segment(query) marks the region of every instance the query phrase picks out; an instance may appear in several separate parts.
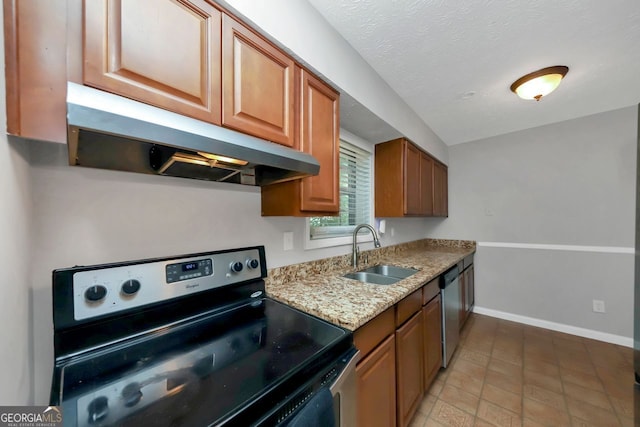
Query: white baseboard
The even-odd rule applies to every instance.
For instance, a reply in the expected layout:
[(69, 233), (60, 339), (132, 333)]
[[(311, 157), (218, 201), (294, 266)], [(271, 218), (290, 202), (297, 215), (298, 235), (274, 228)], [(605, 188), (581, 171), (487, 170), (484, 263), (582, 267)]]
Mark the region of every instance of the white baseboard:
[(505, 312), (476, 306), (472, 312), (528, 325), (565, 333), (623, 346), (633, 348), (633, 338), (616, 335), (588, 329), (553, 322)]

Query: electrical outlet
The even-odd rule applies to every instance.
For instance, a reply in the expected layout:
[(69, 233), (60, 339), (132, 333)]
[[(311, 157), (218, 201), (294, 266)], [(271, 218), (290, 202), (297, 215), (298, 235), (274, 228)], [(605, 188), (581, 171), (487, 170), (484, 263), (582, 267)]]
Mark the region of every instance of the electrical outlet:
[(605, 313), (605, 304), (603, 300), (593, 300), (593, 311), (599, 313)]
[(283, 235), (283, 249), (284, 251), (288, 251), (293, 250), (293, 238), (294, 233), (292, 232), (284, 232)]
[(393, 227), (391, 227), (390, 231), (390, 235), (393, 237), (395, 235), (395, 231)]

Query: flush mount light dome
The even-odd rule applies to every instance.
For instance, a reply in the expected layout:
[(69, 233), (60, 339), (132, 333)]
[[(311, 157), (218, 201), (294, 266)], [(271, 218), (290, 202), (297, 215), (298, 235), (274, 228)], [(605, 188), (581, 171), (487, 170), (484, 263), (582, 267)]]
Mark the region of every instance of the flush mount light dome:
[(513, 92), (523, 99), (539, 101), (542, 97), (547, 95), (557, 88), (561, 80), (567, 73), (569, 68), (565, 66), (554, 66), (541, 69), (523, 76), (514, 82), (510, 87)]

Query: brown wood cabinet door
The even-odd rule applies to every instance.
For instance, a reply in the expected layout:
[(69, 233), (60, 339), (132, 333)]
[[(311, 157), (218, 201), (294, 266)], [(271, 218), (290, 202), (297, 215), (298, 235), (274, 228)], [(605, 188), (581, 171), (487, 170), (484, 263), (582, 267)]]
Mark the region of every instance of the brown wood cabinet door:
[(223, 125), (271, 141), (292, 147), (296, 144), (294, 129), (294, 61), (284, 53), (229, 16), (224, 14), (222, 36), (223, 92), (222, 121)]
[(22, 1), (7, 1), (3, 1), (6, 104), (7, 133), (27, 138), (67, 143), (66, 111), (67, 57), (66, 35), (67, 27), (67, 10), (74, 7), (65, 0), (49, 0), (44, 2)]
[(474, 305), (475, 282), (474, 281), (474, 267), (472, 264), (466, 271), (467, 274), (465, 278), (466, 306), (467, 315), (470, 313)]
[(460, 328), (462, 329), (463, 324), (468, 318), (474, 304), (474, 276), (473, 265), (466, 269), (460, 277), (461, 306), (460, 313)]
[(421, 203), (420, 208), (420, 214), (429, 216), (433, 215), (433, 173), (434, 161), (428, 154), (420, 152), (420, 177), (421, 181), (420, 200)]
[(261, 191), (262, 216), (321, 216), (338, 214), (340, 208), (339, 167), (339, 94), (310, 73), (296, 66), (296, 85), (298, 89), (299, 127), (300, 136), (295, 148), (313, 155), (320, 163), (320, 175), (263, 187)]
[(84, 5), (84, 84), (99, 88), (185, 115), (216, 124), (221, 124), (221, 13), (205, 0), (159, 0), (152, 2), (133, 0), (85, 0)]
[(433, 197), (434, 205), (433, 209), (434, 211), (434, 216), (448, 216), (448, 196), (447, 167), (434, 161), (434, 173), (433, 171), (434, 191)]
[(465, 283), (466, 275), (466, 271), (460, 273), (459, 278), (459, 283), (458, 281), (460, 299), (459, 310), (459, 329), (463, 329), (462, 328), (466, 319), (467, 312), (465, 306), (466, 308), (466, 287)]
[(405, 191), (404, 206), (404, 215), (421, 215), (421, 177), (420, 173), (421, 157), (421, 151), (411, 144), (405, 141), (404, 176), (404, 187)]
[(396, 427), (396, 379), (395, 338), (392, 334), (356, 366), (358, 397), (357, 407), (358, 427)]
[(304, 70), (300, 70), (301, 74), (300, 82), (301, 88), (300, 123), (301, 131), (300, 150), (314, 156), (320, 164), (320, 171), (318, 175), (301, 179), (301, 210), (308, 211), (334, 213), (339, 212), (339, 95), (324, 83)]
[(442, 337), (441, 297), (439, 294), (423, 307), (424, 335), (424, 390), (427, 391), (435, 378), (442, 364)]
[(405, 207), (403, 186), (404, 186), (403, 172), (404, 164), (404, 139), (398, 139), (375, 145), (374, 159), (375, 167), (374, 181), (375, 179), (375, 217), (400, 217), (404, 216)]
[(408, 425), (423, 397), (423, 354), (424, 340), (422, 311), (421, 310), (396, 331), (396, 363), (397, 385), (397, 414), (398, 426), (404, 427)]

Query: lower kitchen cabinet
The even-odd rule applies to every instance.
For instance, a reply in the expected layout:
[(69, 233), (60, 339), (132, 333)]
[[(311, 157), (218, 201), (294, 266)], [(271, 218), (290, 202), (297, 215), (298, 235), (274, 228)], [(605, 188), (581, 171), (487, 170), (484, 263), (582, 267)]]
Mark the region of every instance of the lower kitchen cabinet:
[(385, 427), (394, 426), (405, 427), (409, 425), (419, 406), (425, 393), (433, 382), (442, 364), (442, 353), (441, 330), (442, 326), (439, 278), (435, 278), (371, 320), (354, 332), (354, 343), (364, 357), (356, 367), (358, 386), (358, 425), (364, 427), (378, 426)]
[(423, 396), (423, 341), (424, 337), (423, 330), (423, 316), (422, 311), (418, 311), (403, 325), (396, 332), (396, 356), (397, 416), (397, 426), (404, 427), (409, 424), (419, 405)]
[(469, 312), (473, 309), (475, 302), (475, 285), (474, 272), (474, 268), (473, 263), (468, 269), (467, 277), (465, 281), (466, 285), (466, 291), (469, 296), (466, 301), (467, 305), (467, 311)]
[(459, 304), (458, 308), (459, 314), (459, 323), (458, 321), (459, 329), (461, 330), (465, 322), (467, 315), (465, 308), (466, 294), (465, 279), (465, 275), (463, 269), (463, 263), (461, 260), (458, 266), (459, 274), (458, 278), (459, 298)]
[(441, 305), (441, 297), (439, 294), (423, 307), (422, 311), (424, 324), (424, 390), (426, 392), (434, 380), (442, 364), (442, 340), (441, 336), (442, 330)]
[(474, 298), (475, 291), (473, 257), (473, 255), (470, 255), (461, 262), (460, 270), (461, 272), (459, 277), (460, 295), (460, 313), (459, 320), (460, 328), (461, 330), (473, 308), (475, 297)]
[(474, 268), (472, 263), (470, 266), (465, 269), (463, 273), (464, 283), (464, 299), (463, 303), (464, 317), (465, 322), (473, 308), (474, 304), (474, 295), (475, 291), (474, 280)]
[(362, 427), (396, 427), (396, 354), (395, 335), (390, 335), (374, 350), (357, 365), (356, 369), (358, 396), (358, 425)]

